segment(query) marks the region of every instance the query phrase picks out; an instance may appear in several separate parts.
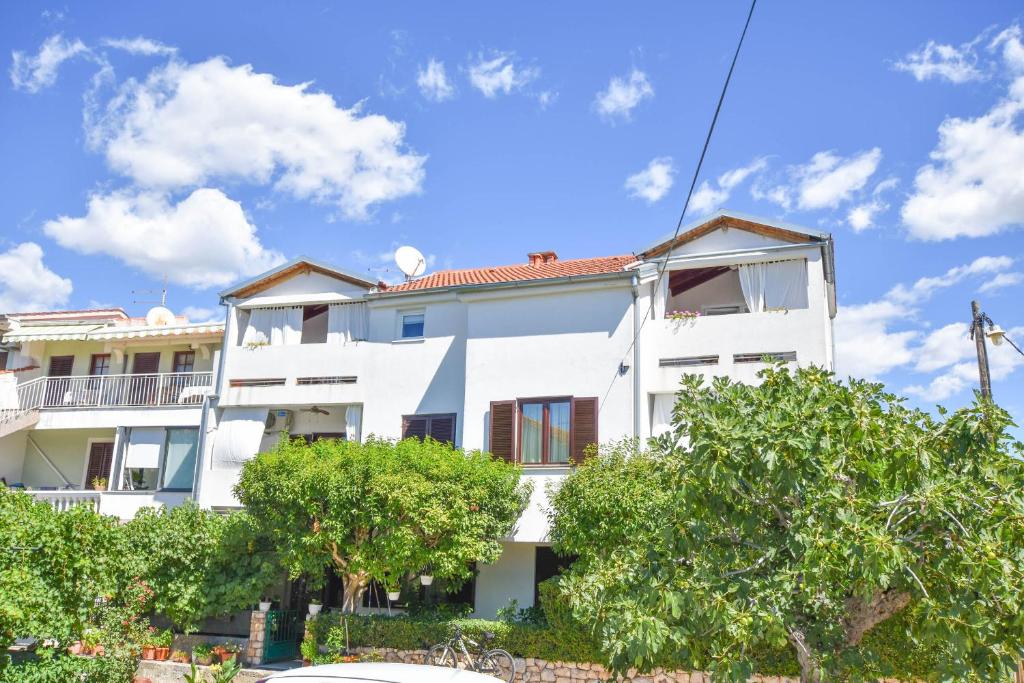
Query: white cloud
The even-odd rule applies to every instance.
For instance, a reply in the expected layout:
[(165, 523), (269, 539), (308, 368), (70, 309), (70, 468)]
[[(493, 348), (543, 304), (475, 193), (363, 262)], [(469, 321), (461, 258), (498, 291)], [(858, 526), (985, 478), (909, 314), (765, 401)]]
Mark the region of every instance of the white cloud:
[(631, 197), (642, 199), (650, 203), (656, 202), (665, 196), (673, 184), (675, 171), (671, 157), (660, 157), (652, 160), (644, 170), (628, 177), (625, 183), (625, 187), (628, 191)]
[(849, 157), (842, 157), (831, 151), (818, 152), (805, 164), (791, 166), (786, 170), (790, 180), (785, 184), (768, 188), (756, 183), (751, 192), (755, 199), (765, 199), (775, 202), (787, 210), (795, 206), (801, 210), (834, 209), (841, 203), (849, 200), (864, 187), (877, 169), (882, 157), (882, 151), (877, 147)]
[(134, 55), (147, 56), (168, 56), (176, 54), (177, 48), (169, 46), (154, 40), (140, 36), (133, 38), (124, 38), (116, 39), (106, 38), (101, 41), (104, 46), (124, 51)]
[(1024, 273), (1018, 272), (1011, 272), (1007, 273), (999, 273), (992, 278), (981, 285), (978, 290), (981, 293), (991, 293), (1003, 288), (1020, 284), (1024, 281)]
[(761, 171), (767, 166), (767, 160), (764, 156), (751, 161), (748, 165), (727, 171), (718, 177), (715, 186), (704, 180), (695, 192), (690, 202), (690, 207), (695, 213), (703, 214), (720, 207), (727, 201), (734, 189), (752, 175)]
[(223, 320), (223, 310), (204, 307), (191, 306), (187, 306), (181, 311), (181, 315), (183, 315), (192, 322), (210, 322)]
[(468, 67), (469, 78), (471, 85), (479, 90), (486, 98), (493, 98), (500, 93), (506, 95), (527, 85), (541, 75), (537, 67), (524, 67), (516, 65), (514, 52), (495, 52), (491, 59), (479, 54), (476, 62)]
[(967, 264), (951, 268), (940, 276), (923, 277), (914, 282), (912, 286), (908, 287), (902, 284), (897, 284), (885, 295), (888, 299), (907, 305), (916, 305), (929, 299), (937, 290), (950, 287), (962, 281), (967, 277), (995, 273), (1006, 270), (1013, 265), (1014, 259), (1007, 256), (982, 256)]
[(978, 66), (978, 55), (976, 50), (980, 37), (958, 46), (938, 43), (932, 39), (917, 50), (909, 53), (894, 65), (897, 70), (911, 73), (918, 82), (934, 78), (943, 79), (957, 84), (986, 78), (987, 73)]
[(838, 374), (864, 378), (875, 379), (895, 368), (909, 364), (915, 358), (910, 346), (921, 334), (915, 330), (894, 331), (890, 329), (893, 324), (906, 318), (907, 310), (905, 306), (884, 299), (864, 304), (841, 307), (835, 321), (836, 366)]
[(56, 34), (43, 41), (36, 55), (29, 55), (21, 51), (12, 51), (12, 64), (9, 73), (14, 88), (24, 90), (31, 93), (35, 93), (46, 87), (52, 86), (56, 82), (59, 69), (62, 63), (77, 56), (91, 53), (89, 49), (81, 40), (76, 39), (72, 41), (66, 40), (62, 34)]
[(939, 125), (937, 146), (930, 155), (932, 161), (918, 169), (914, 183), (914, 190), (901, 209), (902, 218), (911, 236), (924, 240), (940, 240), (991, 235), (1024, 223), (1024, 178), (1019, 171), (1024, 165), (1024, 132), (1019, 124), (1024, 105), (1024, 50), (1019, 27), (1015, 26), (999, 34), (990, 46), (1002, 48), (1003, 67), (1014, 78), (1006, 96), (985, 113), (975, 118), (948, 117)]
[(861, 232), (875, 226), (876, 217), (890, 208), (889, 204), (883, 199), (883, 195), (888, 191), (895, 188), (899, 182), (898, 178), (893, 177), (885, 180), (876, 185), (869, 200), (850, 209), (847, 215), (847, 221), (855, 232)]
[(931, 298), (938, 290), (950, 287), (970, 277), (980, 276), (1007, 269), (1013, 264), (1013, 258), (1001, 257), (979, 257), (968, 264), (948, 269), (942, 276), (921, 277), (911, 285), (896, 284), (881, 299), (863, 304), (840, 307), (835, 323), (836, 366), (840, 374), (875, 379), (893, 370), (914, 364), (919, 372), (933, 371), (959, 360), (964, 354), (962, 340), (957, 341), (960, 333), (967, 326), (957, 323), (926, 333), (917, 317), (919, 305)]
[(537, 100), (541, 109), (545, 109), (552, 104), (557, 101), (559, 94), (557, 91), (551, 90), (545, 90), (537, 94)]
[(64, 216), (44, 224), (44, 232), (62, 246), (84, 254), (107, 254), (154, 277), (167, 276), (171, 282), (198, 288), (227, 285), (239, 278), (258, 274), (285, 260), (281, 254), (262, 245), (238, 202), (231, 200), (218, 189), (200, 188), (175, 205), (160, 193), (123, 191), (105, 195), (97, 194), (90, 197), (87, 215), (79, 218)]
[(310, 91), (310, 83), (288, 86), (277, 83), (271, 74), (257, 73), (248, 65), (232, 67), (219, 57), (193, 65), (175, 60), (152, 71), (144, 81), (128, 80), (88, 131), (91, 143), (104, 148), (109, 165), (143, 187), (166, 190), (194, 188), (216, 180), (268, 184), (297, 198), (337, 204), (347, 217), (364, 218), (373, 204), (420, 192), (425, 158), (406, 151), (404, 141), (405, 125), (380, 115), (363, 114), (359, 105), (346, 109), (337, 105), (329, 94)]
[[(906, 387), (903, 391), (927, 401), (943, 401), (956, 394), (979, 386), (979, 373), (974, 342), (969, 339), (966, 324), (961, 324), (963, 336), (957, 339), (960, 351), (959, 359), (971, 358), (952, 365), (944, 372), (936, 376), (927, 384), (917, 384)], [(1008, 345), (996, 346), (989, 344), (987, 350), (991, 380), (995, 383), (1006, 379), (1019, 368), (1024, 367), (1024, 358)], [(1024, 327), (1017, 327), (1007, 331), (1011, 338), (1019, 338), (1024, 335)]]
[(37, 243), (26, 242), (14, 246), (6, 251), (0, 253), (0, 313), (48, 311), (65, 305), (72, 291), (72, 281), (53, 272), (43, 262), (44, 251)]
[(418, 69), (417, 84), (423, 97), (434, 102), (440, 102), (452, 98), (455, 93), (455, 89), (448, 77), (443, 62), (431, 58), (425, 67)]
[(594, 103), (595, 110), (603, 117), (612, 120), (617, 118), (628, 121), (631, 117), (632, 110), (644, 100), (654, 97), (654, 90), (645, 73), (634, 68), (627, 78), (612, 77), (607, 88), (597, 93)]
[(955, 322), (934, 330), (927, 335), (918, 348), (918, 356), (914, 369), (919, 372), (930, 372), (956, 363), (970, 357), (974, 354), (974, 342), (969, 339), (969, 324), (961, 322)]

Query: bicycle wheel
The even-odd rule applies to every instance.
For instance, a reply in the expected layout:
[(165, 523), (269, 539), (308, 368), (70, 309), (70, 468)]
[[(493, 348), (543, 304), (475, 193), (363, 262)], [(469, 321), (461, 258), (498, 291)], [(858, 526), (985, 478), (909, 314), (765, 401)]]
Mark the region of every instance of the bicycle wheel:
[(457, 659), (454, 650), (446, 644), (438, 644), (429, 649), (427, 654), (426, 663), (430, 665), (457, 668)]
[(510, 653), (502, 649), (493, 649), (485, 652), (478, 662), (477, 671), (484, 674), (490, 675), (505, 681), (512, 683), (516, 672), (515, 661)]

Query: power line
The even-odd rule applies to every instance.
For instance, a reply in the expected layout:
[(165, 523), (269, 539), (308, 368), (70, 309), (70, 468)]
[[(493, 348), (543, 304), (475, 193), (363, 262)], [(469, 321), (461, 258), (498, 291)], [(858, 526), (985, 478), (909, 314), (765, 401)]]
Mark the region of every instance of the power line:
[[(689, 188), (687, 195), (672, 238), (669, 242), (670, 248), (660, 265), (654, 291), (658, 291), (665, 273), (672, 245), (678, 237), (680, 232), (707, 153), (739, 55), (752, 19), (757, 0), (752, 0), (750, 7), (714, 112)], [(623, 356), (622, 363), (628, 358), (637, 341), (642, 330), (653, 310), (656, 296), (652, 296), (650, 304), (643, 318)]]

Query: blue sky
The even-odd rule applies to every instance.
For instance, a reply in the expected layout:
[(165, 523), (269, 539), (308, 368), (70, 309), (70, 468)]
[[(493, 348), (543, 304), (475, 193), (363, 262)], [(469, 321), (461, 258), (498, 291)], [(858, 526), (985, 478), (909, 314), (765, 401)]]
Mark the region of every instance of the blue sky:
[[(552, 249), (564, 257), (628, 253), (673, 228), (745, 13), (746, 3), (646, 3), (628, 8), (588, 3), (176, 3), (4, 4), (0, 11), (0, 48), (6, 74), (0, 92), (0, 310), (120, 305), (138, 314), (131, 292), (170, 282), (169, 306), (198, 318), (215, 315), (217, 289), (288, 257), (305, 254), (386, 279), (396, 278), (389, 256), (398, 244), (412, 243), (429, 255), (432, 269), (521, 262), (529, 251)], [(965, 403), (975, 380), (966, 328), (971, 297), (979, 297), (990, 316), (1024, 341), (1024, 122), (1024, 56), (1017, 2), (761, 2), (707, 159), (692, 217), (719, 206), (829, 230), (836, 236), (840, 314), (837, 320), (839, 371), (879, 378), (925, 405)], [(996, 399), (1024, 419), (1021, 359), (1004, 347), (993, 351)]]

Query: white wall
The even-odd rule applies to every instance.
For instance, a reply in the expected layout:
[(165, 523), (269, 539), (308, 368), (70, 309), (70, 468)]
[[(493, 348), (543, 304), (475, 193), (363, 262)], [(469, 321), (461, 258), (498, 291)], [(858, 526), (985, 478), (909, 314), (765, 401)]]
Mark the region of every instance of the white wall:
[(502, 543), (503, 549), (502, 554), (494, 564), (478, 566), (479, 573), (477, 577), (474, 616), (485, 618), (494, 618), (497, 610), (507, 606), (510, 600), (516, 600), (520, 608), (530, 607), (534, 602), (535, 545), (526, 543), (506, 543)]
[(22, 482), (25, 451), (27, 445), (26, 436), (29, 430), (21, 430), (0, 438), (0, 477), (4, 477), (9, 484)]

